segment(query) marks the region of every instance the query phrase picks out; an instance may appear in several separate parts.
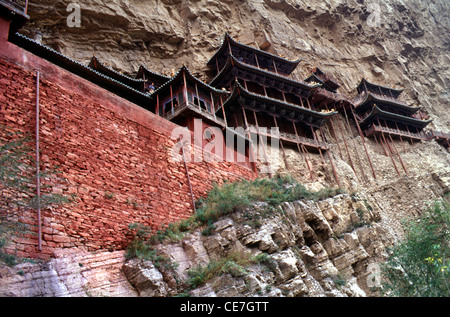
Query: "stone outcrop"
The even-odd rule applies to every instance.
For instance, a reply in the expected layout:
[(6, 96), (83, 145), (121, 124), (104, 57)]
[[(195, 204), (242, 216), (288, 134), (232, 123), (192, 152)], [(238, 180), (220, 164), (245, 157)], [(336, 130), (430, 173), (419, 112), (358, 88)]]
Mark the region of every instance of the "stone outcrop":
[(87, 296), (100, 297), (113, 297), (134, 296), (138, 294), (136, 289), (131, 285), (122, 273), (122, 269), (125, 259), (123, 251), (107, 252), (88, 252), (81, 249), (68, 249), (57, 252), (54, 259), (45, 262), (33, 263), (23, 263), (12, 267), (0, 266), (0, 297), (83, 297)]
[[(380, 215), (376, 208), (367, 208), (363, 202), (345, 193), (319, 202), (307, 201), (286, 202), (274, 208), (265, 203), (257, 203), (252, 207), (238, 211), (215, 222), (213, 234), (205, 236), (200, 233), (200, 229), (189, 234), (180, 241), (160, 244), (154, 247), (164, 256), (179, 264), (172, 274), (175, 274), (180, 282), (176, 284), (165, 282), (165, 275), (170, 275), (163, 269), (161, 274), (149, 260), (132, 259), (125, 262), (124, 273), (133, 285), (138, 289), (141, 296), (163, 296), (174, 295), (182, 291), (188, 292), (192, 296), (361, 296), (374, 295), (366, 284), (370, 273), (366, 269), (370, 263), (379, 263), (383, 260), (385, 247), (392, 244), (393, 240), (379, 225)], [(222, 274), (218, 274), (196, 288), (188, 288), (189, 270), (207, 266), (209, 262), (228, 258), (237, 268)], [(265, 260), (242, 267), (238, 264), (240, 258), (255, 257), (262, 254), (268, 256)]]
[[(369, 208), (361, 200), (347, 194), (342, 194), (319, 202), (305, 201), (286, 202), (274, 207), (264, 203), (256, 203), (251, 207), (237, 211), (216, 221), (212, 234), (206, 236), (198, 229), (175, 242), (165, 242), (155, 246), (159, 256), (168, 258), (176, 265), (170, 268), (137, 258), (126, 259), (124, 251), (106, 252), (88, 252), (81, 249), (68, 249), (57, 252), (54, 259), (36, 264), (24, 263), (11, 268), (3, 265), (0, 269), (0, 296), (44, 297), (81, 296), (164, 297), (187, 293), (191, 296), (354, 296), (375, 295), (367, 284), (370, 273), (366, 267), (372, 263), (379, 264), (385, 257), (385, 247), (391, 245), (394, 240), (380, 225), (380, 216), (378, 208)], [(189, 287), (190, 271), (206, 266), (213, 261), (219, 262), (223, 259), (230, 259), (227, 267), (196, 287)], [(260, 260), (244, 261), (259, 256)], [(247, 264), (240, 266), (240, 259)]]

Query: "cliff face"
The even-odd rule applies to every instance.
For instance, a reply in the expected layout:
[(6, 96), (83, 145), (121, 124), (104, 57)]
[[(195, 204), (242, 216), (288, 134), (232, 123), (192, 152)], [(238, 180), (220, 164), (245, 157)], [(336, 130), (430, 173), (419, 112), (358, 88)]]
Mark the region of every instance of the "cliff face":
[[(447, 132), (450, 124), (447, 108), (449, 102), (448, 81), (449, 75), (450, 9), (447, 1), (394, 1), (334, 0), (316, 1), (296, 0), (210, 1), (157, 0), (153, 1), (85, 0), (79, 2), (81, 9), (81, 28), (68, 27), (66, 21), (68, 0), (61, 1), (40, 0), (31, 2), (29, 9), (31, 20), (21, 32), (31, 37), (39, 30), (43, 35), (43, 43), (86, 65), (93, 54), (114, 68), (134, 75), (141, 64), (157, 72), (169, 71), (186, 64), (193, 73), (204, 79), (209, 78), (206, 63), (220, 45), (225, 32), (241, 42), (292, 59), (302, 59), (292, 77), (303, 80), (315, 65), (332, 74), (341, 85), (339, 92), (352, 96), (361, 78), (391, 87), (406, 88), (401, 98), (408, 102), (422, 105), (433, 120), (431, 127)], [(365, 143), (377, 176), (374, 180), (357, 129), (353, 127), (329, 146), (341, 184), (349, 192), (357, 192), (358, 200), (345, 194), (317, 204), (305, 201), (281, 205), (280, 212), (270, 216), (262, 227), (254, 228), (238, 213), (217, 223), (215, 235), (204, 237), (197, 231), (179, 243), (160, 246), (161, 251), (180, 264), (177, 273), (184, 279), (188, 269), (228, 255), (232, 252), (268, 252), (275, 261), (270, 274), (260, 264), (247, 267), (247, 274), (223, 275), (195, 290), (192, 295), (239, 295), (358, 296), (373, 295), (367, 284), (369, 264), (381, 262), (386, 255), (385, 248), (402, 238), (401, 219), (417, 216), (424, 210), (426, 203), (450, 191), (450, 157), (448, 151), (434, 141), (411, 144), (393, 141), (400, 155), (387, 156), (377, 142), (366, 138)], [(172, 280), (151, 263), (134, 260), (125, 262), (122, 253), (105, 256), (73, 252), (77, 262), (83, 264), (69, 272), (57, 264), (42, 268), (39, 279), (56, 276), (47, 291), (35, 290), (29, 292), (34, 296), (53, 294), (76, 295), (173, 295), (179, 290)], [(315, 177), (311, 180), (303, 158), (294, 150), (286, 149), (288, 166), (281, 161), (278, 172), (291, 174), (313, 189), (336, 185), (330, 163), (324, 163), (319, 155), (310, 155)], [(6, 271), (1, 274), (12, 278), (12, 284), (5, 279), (0, 284), (4, 289), (36, 278), (35, 267)], [(70, 289), (65, 279), (66, 275), (81, 276), (80, 289)], [(108, 266), (109, 256), (118, 257), (105, 273), (95, 263), (94, 258)], [(357, 209), (364, 212), (368, 225), (357, 228), (350, 225), (360, 221)], [(341, 116), (337, 121), (345, 129), (345, 119)], [(106, 286), (102, 280), (120, 281)], [(261, 213), (260, 207), (256, 206), (250, 213)], [(18, 290), (8, 295), (24, 294)], [(50, 263), (64, 262), (57, 258)]]
[(441, 0), (413, 1), (396, 0), (386, 1), (341, 0), (308, 1), (302, 0), (213, 1), (199, 0), (194, 1), (170, 0), (141, 1), (137, 0), (121, 1), (85, 0), (79, 1), (81, 12), (81, 27), (68, 27), (67, 22), (69, 0), (39, 0), (31, 2), (29, 10), (31, 21), (22, 32), (33, 37), (38, 30), (43, 34), (43, 42), (59, 50), (66, 55), (87, 64), (93, 53), (116, 69), (134, 74), (141, 64), (159, 72), (177, 69), (184, 63), (193, 71), (202, 76), (207, 69), (205, 64), (219, 46), (226, 31), (243, 44), (255, 46), (291, 59), (302, 59), (293, 78), (304, 79), (310, 72), (310, 68), (318, 66), (335, 75), (342, 87), (340, 92), (352, 94), (362, 77), (376, 83), (405, 88), (408, 101), (423, 105), (433, 119), (436, 127), (445, 131), (450, 125), (445, 106), (449, 103), (448, 83), (449, 73), (448, 49), (450, 40), (449, 3)]

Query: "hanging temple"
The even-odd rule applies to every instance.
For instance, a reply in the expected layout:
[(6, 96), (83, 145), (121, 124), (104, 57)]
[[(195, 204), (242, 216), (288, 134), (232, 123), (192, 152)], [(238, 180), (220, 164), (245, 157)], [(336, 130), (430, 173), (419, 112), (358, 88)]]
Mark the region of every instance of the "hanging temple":
[[(194, 76), (185, 65), (162, 75), (141, 65), (133, 78), (111, 68), (94, 56), (87, 66), (75, 61), (36, 41), (16, 32), (11, 32), (10, 41), (118, 95), (135, 103), (144, 108), (181, 126), (186, 126), (192, 131), (194, 119), (200, 119), (208, 127), (216, 127), (224, 133), (232, 128), (243, 127), (237, 135), (249, 143), (245, 155), (250, 157), (252, 142), (256, 137), (277, 138), (286, 162), (285, 147), (299, 150), (312, 176), (313, 167), (309, 158), (309, 152), (319, 153), (323, 161), (326, 155), (331, 164), (337, 183), (339, 183), (332, 157), (328, 152), (330, 143), (340, 144), (342, 138), (345, 144), (345, 150), (349, 152), (345, 134), (356, 128), (375, 179), (376, 175), (364, 138), (371, 138), (381, 145), (386, 156), (397, 155), (401, 162), (401, 157), (393, 139), (400, 140), (402, 147), (406, 142), (427, 141), (434, 139), (444, 147), (449, 148), (450, 134), (426, 128), (432, 120), (423, 112), (421, 106), (409, 105), (399, 97), (404, 89), (396, 89), (369, 82), (364, 77), (356, 88), (357, 96), (352, 98), (338, 92), (340, 85), (331, 74), (317, 67), (311, 70), (311, 75), (303, 80), (293, 79), (292, 73), (298, 66), (300, 59), (293, 61), (238, 42), (226, 33), (220, 46), (206, 64), (213, 75), (208, 83)], [(277, 127), (279, 134), (272, 135), (268, 127)], [(338, 120), (339, 114), (343, 120)]]

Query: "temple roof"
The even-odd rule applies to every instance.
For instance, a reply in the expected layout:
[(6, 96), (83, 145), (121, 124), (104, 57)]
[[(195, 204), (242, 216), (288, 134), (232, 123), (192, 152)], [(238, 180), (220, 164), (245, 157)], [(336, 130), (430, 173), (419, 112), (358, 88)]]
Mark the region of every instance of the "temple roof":
[[(232, 55), (230, 55), (227, 60), (226, 64), (222, 69), (210, 83), (210, 85), (217, 87), (224, 86), (228, 86), (229, 82), (234, 81), (235, 77), (241, 78), (240, 74), (235, 74), (231, 71), (234, 69), (239, 69), (252, 74), (252, 76), (255, 75), (259, 76), (263, 78), (266, 77), (270, 78), (275, 81), (273, 85), (278, 86), (278, 89), (286, 91), (286, 89), (282, 89), (281, 86), (285, 85), (287, 86), (298, 87), (305, 90), (311, 90), (321, 86), (320, 84), (314, 85), (309, 85), (305, 83), (297, 81), (257, 67), (241, 62)], [(242, 78), (245, 79), (250, 80), (250, 78)], [(226, 83), (226, 85), (221, 85), (221, 83), (224, 84)], [(227, 75), (230, 78), (226, 78)]]
[(406, 104), (399, 100), (387, 99), (386, 99), (381, 96), (375, 94), (369, 93), (368, 93), (363, 100), (357, 103), (355, 103), (355, 108), (356, 110), (366, 108), (367, 106), (371, 106), (370, 102), (374, 102), (386, 104), (396, 107), (410, 114), (411, 115), (422, 109), (422, 106), (411, 106)]
[(363, 78), (357, 87), (358, 94), (365, 90), (364, 88), (367, 87), (367, 88), (378, 89), (387, 90), (391, 92), (395, 97), (397, 97), (405, 90), (403, 89), (397, 89), (384, 86), (372, 83)]
[[(270, 113), (277, 117), (288, 117), (294, 121), (299, 121), (317, 128), (321, 126), (330, 118), (339, 112), (319, 112), (277, 99), (253, 93), (245, 89), (240, 83), (236, 81), (231, 95), (224, 103), (223, 107), (230, 108), (237, 102), (246, 108), (250, 108), (259, 111)], [(216, 113), (222, 110), (218, 109), (217, 108)]]
[(143, 65), (141, 65), (135, 77), (137, 79), (144, 79), (144, 75), (146, 81), (153, 82), (155, 85), (155, 87), (158, 87), (164, 84), (171, 79), (171, 77), (162, 75), (152, 71), (147, 68)]
[(40, 57), (47, 60), (56, 65), (85, 79), (90, 81), (99, 86), (121, 97), (148, 109), (149, 104), (151, 100), (150, 96), (126, 84), (78, 62), (56, 51), (49, 47), (35, 41), (25, 36), (18, 33), (16, 33), (9, 37), (11, 42)]
[(385, 119), (411, 126), (423, 129), (425, 127), (432, 121), (432, 119), (424, 120), (414, 118), (400, 115), (398, 114), (385, 111), (381, 110), (378, 106), (374, 106), (371, 112), (364, 119), (359, 122), (362, 126), (371, 124), (372, 122), (376, 122), (376, 119)]
[(187, 82), (189, 80), (194, 82), (195, 83), (196, 83), (202, 87), (215, 93), (227, 95), (229, 92), (225, 90), (220, 90), (202, 81), (193, 75), (185, 65), (183, 65), (175, 75), (168, 81), (156, 90), (155, 89), (154, 95), (156, 95), (156, 93), (164, 93), (164, 91), (168, 90), (171, 84), (172, 84), (178, 81), (182, 81), (183, 79), (183, 74), (185, 74)]
[(289, 74), (295, 69), (300, 61), (300, 59), (293, 61), (287, 59), (277, 55), (246, 45), (239, 42), (235, 40), (226, 32), (221, 45), (214, 55), (210, 59), (206, 64), (212, 67), (215, 67), (215, 62), (213, 61), (222, 54), (230, 54), (229, 49), (230, 49), (229, 45), (246, 50), (247, 50), (259, 55), (264, 56), (276, 61), (281, 64), (285, 65), (286, 69), (286, 73)]
[(329, 90), (333, 91), (333, 92), (341, 86), (339, 85), (334, 77), (327, 73), (322, 71), (319, 67), (316, 67), (312, 70), (312, 74), (303, 81), (308, 82), (309, 82), (314, 80), (322, 84), (323, 84), (324, 88), (329, 88)]
[(130, 77), (111, 68), (105, 64), (100, 61), (97, 57), (93, 56), (90, 61), (89, 65), (87, 66), (107, 76), (125, 84), (126, 85), (132, 87), (137, 90), (141, 90), (145, 82), (141, 79), (137, 79)]

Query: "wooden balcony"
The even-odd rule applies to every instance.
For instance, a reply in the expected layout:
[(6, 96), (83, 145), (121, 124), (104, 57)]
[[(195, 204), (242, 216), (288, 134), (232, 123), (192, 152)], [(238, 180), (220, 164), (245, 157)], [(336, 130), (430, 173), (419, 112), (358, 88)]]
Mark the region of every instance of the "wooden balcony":
[(164, 118), (170, 121), (171, 120), (176, 117), (180, 115), (182, 112), (187, 111), (194, 112), (192, 113), (197, 114), (206, 119), (217, 123), (223, 127), (226, 127), (225, 121), (219, 118), (218, 118), (213, 114), (205, 109), (204, 109), (197, 105), (192, 102), (185, 102), (180, 105), (176, 106), (167, 113), (165, 114)]
[(390, 128), (377, 125), (373, 125), (364, 131), (364, 132), (367, 137), (374, 136), (379, 134), (382, 133), (390, 135), (394, 137), (403, 137), (416, 140), (425, 140), (425, 141), (430, 139), (430, 132), (426, 131), (422, 131), (418, 133), (397, 129)]
[[(308, 148), (318, 149), (323, 150), (328, 150), (328, 147), (326, 143), (305, 137), (301, 136), (297, 136), (294, 134), (283, 132), (279, 132), (279, 134), (272, 134), (270, 129), (266, 128), (261, 128), (260, 126), (259, 130), (259, 134), (266, 137), (273, 138), (278, 138), (282, 141), (294, 144), (301, 144)], [(248, 125), (247, 132), (258, 134), (258, 128), (253, 125)]]

